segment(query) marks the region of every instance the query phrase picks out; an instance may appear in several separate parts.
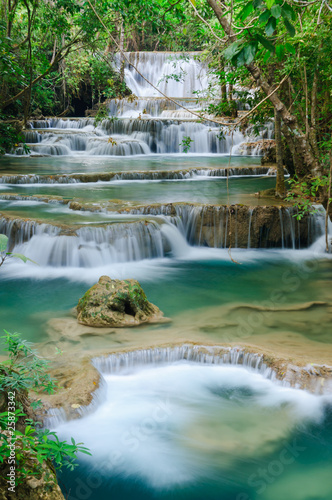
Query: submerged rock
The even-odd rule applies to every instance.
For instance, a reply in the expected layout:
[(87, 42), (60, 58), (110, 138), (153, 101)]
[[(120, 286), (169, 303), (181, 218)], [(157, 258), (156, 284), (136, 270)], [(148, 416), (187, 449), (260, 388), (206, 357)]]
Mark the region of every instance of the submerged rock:
[(163, 315), (159, 308), (148, 301), (146, 296), (138, 281), (134, 280), (120, 280), (112, 279), (107, 276), (102, 276), (97, 284), (90, 288), (78, 302), (77, 311), (77, 319), (80, 324), (96, 327), (105, 327), (109, 326), (116, 327), (136, 326), (143, 323), (160, 321)]

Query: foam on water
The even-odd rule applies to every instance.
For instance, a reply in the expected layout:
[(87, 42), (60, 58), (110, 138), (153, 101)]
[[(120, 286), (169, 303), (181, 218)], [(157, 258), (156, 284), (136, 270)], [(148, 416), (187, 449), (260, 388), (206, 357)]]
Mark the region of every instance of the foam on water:
[[(199, 263), (204, 261), (212, 263), (223, 262), (227, 265), (271, 263), (288, 263), (296, 268), (305, 265), (310, 273), (310, 268), (323, 259), (332, 260), (332, 254), (325, 253), (324, 238), (321, 238), (321, 246), (317, 250), (317, 243), (311, 248), (299, 250), (285, 249), (221, 249), (202, 247), (190, 247), (178, 232), (178, 247), (175, 241), (171, 241), (170, 246), (172, 253), (172, 258), (168, 257), (115, 262), (107, 261), (110, 255), (109, 250), (105, 251), (106, 261), (100, 262), (103, 255), (97, 248), (98, 245), (94, 245), (84, 254), (88, 260), (85, 261), (86, 267), (78, 267), (74, 265), (63, 266), (45, 265), (36, 265), (29, 262), (25, 264), (15, 259), (8, 260), (0, 273), (3, 279), (21, 279), (30, 278), (40, 280), (46, 280), (60, 278), (65, 278), (74, 282), (92, 284), (98, 281), (99, 277), (103, 275), (111, 276), (116, 279), (135, 279), (145, 281), (161, 281), (166, 280), (173, 274), (177, 274), (181, 268), (191, 262)], [(24, 244), (14, 250), (28, 256), (28, 249)], [(33, 244), (39, 252), (41, 240), (37, 240)], [(67, 255), (71, 261), (74, 257), (62, 252), (62, 257)], [(163, 230), (171, 236), (169, 229), (165, 226)]]
[(249, 370), (243, 367), (227, 365), (202, 365), (186, 361), (179, 361), (166, 364), (138, 366), (111, 373), (104, 371), (103, 376), (106, 383), (101, 404), (78, 420), (63, 423), (57, 427), (57, 433), (63, 440), (73, 436), (90, 448), (94, 458), (83, 458), (87, 463), (96, 465), (107, 481), (113, 476), (144, 481), (148, 487), (165, 489), (196, 482), (203, 478), (216, 474), (215, 479), (227, 473), (227, 469), (240, 459), (268, 454), (279, 446), (280, 440), (288, 439), (296, 428), (307, 423), (321, 421), (328, 398), (281, 386), (266, 378), (256, 369)]

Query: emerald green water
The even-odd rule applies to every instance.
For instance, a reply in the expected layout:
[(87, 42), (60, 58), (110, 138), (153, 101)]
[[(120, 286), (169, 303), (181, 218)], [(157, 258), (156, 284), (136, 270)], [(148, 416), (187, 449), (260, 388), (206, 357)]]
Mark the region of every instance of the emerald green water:
[[(241, 325), (245, 325), (253, 313), (249, 310), (235, 311), (235, 316), (240, 319), (239, 327), (234, 327), (233, 312), (221, 308), (241, 304), (256, 306), (266, 304), (273, 308), (318, 301), (329, 303), (331, 299), (330, 284), (332, 280), (332, 271), (329, 263), (306, 260), (306, 251), (271, 252), (253, 251), (237, 251), (232, 254), (241, 265), (236, 265), (229, 260), (227, 251), (216, 252), (206, 249), (201, 252), (198, 248), (195, 257), (187, 261), (165, 259), (109, 265), (103, 268), (82, 269), (78, 268), (44, 268), (12, 262), (5, 264), (1, 272), (0, 305), (1, 324), (8, 330), (19, 331), (29, 340), (35, 342), (48, 340), (48, 322), (50, 318), (68, 316), (70, 309), (76, 306), (79, 299), (90, 285), (96, 282), (102, 273), (120, 279), (136, 278), (140, 281), (149, 298), (162, 310), (167, 317), (174, 318), (175, 326), (193, 328), (211, 342), (219, 340), (249, 338), (254, 334), (283, 333), (286, 323), (288, 332), (318, 343), (332, 344), (329, 329), (332, 318), (329, 308), (324, 306), (302, 311), (284, 311), (275, 317), (268, 313), (261, 315), (260, 320), (242, 331)], [(217, 307), (216, 311), (204, 316), (205, 309)], [(141, 335), (152, 328), (142, 326), (139, 331)], [(276, 290), (281, 291), (281, 297), (275, 300), (273, 295)], [(230, 315), (229, 326), (224, 322), (226, 313)], [(203, 315), (199, 324), (199, 310)], [(112, 346), (112, 342), (107, 342), (107, 347)], [(171, 323), (167, 328), (174, 328)]]
[(191, 202), (225, 204), (228, 200), (232, 203), (251, 203), (255, 205), (258, 201), (253, 195), (256, 191), (272, 188), (276, 179), (268, 177), (259, 178), (230, 178), (228, 186), (229, 195), (228, 196), (226, 180), (222, 179), (177, 181), (119, 181), (104, 183), (100, 183), (45, 185), (40, 184), (30, 185), (9, 185), (6, 193), (49, 195), (55, 195), (67, 198), (78, 198), (86, 202), (100, 202), (110, 200), (136, 201), (140, 203), (148, 203)]
[(9, 212), (12, 216), (17, 217), (41, 219), (46, 222), (51, 224), (55, 222), (64, 224), (73, 225), (96, 224), (100, 225), (105, 224), (110, 224), (114, 222), (128, 222), (141, 219), (144, 217), (142, 216), (98, 213), (83, 211), (74, 211), (69, 209), (66, 205), (58, 203), (46, 203), (38, 201), (9, 201), (0, 199), (0, 213)]
[(256, 157), (232, 156), (231, 161), (228, 155), (222, 156), (213, 155), (207, 156), (189, 155), (161, 155), (126, 157), (93, 157), (76, 156), (46, 157), (0, 157), (0, 174), (55, 174), (94, 172), (105, 172), (139, 170), (145, 171), (164, 170), (175, 170), (193, 168), (215, 168), (217, 167), (224, 168), (231, 164), (232, 167), (241, 166), (259, 166), (261, 161)]
[[(331, 262), (320, 249), (267, 251), (261, 250), (225, 250), (189, 247), (186, 255), (140, 261), (125, 262), (85, 268), (40, 266), (9, 260), (0, 268), (0, 324), (9, 331), (20, 331), (25, 339), (40, 345), (41, 349), (60, 346), (68, 362), (84, 352), (109, 351), (185, 342), (204, 344), (249, 344), (284, 356), (289, 355), (308, 364), (331, 359), (332, 283)], [(332, 423), (331, 400), (307, 399), (303, 391), (281, 392), (271, 381), (264, 391), (260, 385), (266, 383), (245, 374), (212, 372), (201, 367), (191, 372), (182, 367), (149, 374), (145, 380), (143, 372), (108, 379), (112, 392), (120, 399), (106, 399), (112, 406), (100, 406), (89, 420), (75, 421), (73, 429), (61, 427), (60, 436), (72, 435), (87, 442), (91, 434), (95, 442), (88, 443), (95, 455), (91, 461), (82, 460), (74, 473), (65, 472), (60, 477), (62, 488), (67, 499), (126, 500), (136, 499), (191, 500), (330, 500), (332, 496), (330, 475), (332, 456)], [(229, 178), (229, 198), (225, 179), (160, 182), (121, 182), (68, 185), (26, 185), (2, 186), (6, 193), (57, 195), (96, 203), (112, 199), (143, 203), (162, 203), (180, 201), (211, 203), (258, 202), (252, 195), (257, 191), (273, 187), (275, 178)], [(104, 274), (121, 279), (135, 278), (140, 281), (149, 299), (171, 319), (171, 323), (107, 332), (79, 331), (71, 311), (85, 291)], [(98, 171), (167, 169), (227, 165), (228, 157), (174, 157), (107, 158), (62, 157), (52, 158), (0, 158), (1, 173), (68, 173)], [(112, 448), (116, 440), (117, 418), (126, 433), (150, 416), (146, 411), (167, 396), (172, 401), (172, 418), (143, 440), (135, 456), (128, 456), (123, 463), (110, 468), (111, 458), (100, 448), (106, 440), (109, 452), (124, 452), (124, 448)], [(12, 202), (1, 200), (0, 213), (72, 224), (110, 222), (103, 214), (83, 214), (71, 212), (65, 206), (30, 202)], [(257, 158), (232, 158), (232, 165), (257, 165)], [(120, 411), (128, 407), (125, 419)], [(100, 426), (100, 434), (90, 431)], [(133, 460), (142, 466), (133, 468)]]

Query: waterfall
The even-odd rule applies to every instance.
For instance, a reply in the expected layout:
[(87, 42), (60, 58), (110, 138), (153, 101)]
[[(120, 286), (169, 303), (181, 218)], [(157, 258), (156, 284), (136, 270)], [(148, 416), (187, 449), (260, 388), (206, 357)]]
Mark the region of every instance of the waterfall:
[(66, 226), (56, 226), (18, 219), (0, 219), (0, 232), (9, 236), (9, 248), (15, 247), (15, 252), (22, 253), (42, 266), (93, 268), (107, 264), (120, 263), (167, 257), (171, 255), (176, 258), (181, 258), (188, 254), (188, 245), (201, 247), (220, 248), (286, 248), (296, 249), (308, 247), (324, 234), (324, 215), (323, 210), (298, 220), (293, 216), (297, 213), (294, 208), (227, 206), (176, 204), (170, 204), (124, 210), (128, 214), (159, 216), (155, 219), (126, 222), (118, 222), (101, 226), (84, 226), (77, 229)]
[(60, 232), (62, 230), (58, 227), (47, 224), (41, 224), (35, 221), (18, 219), (7, 219), (3, 217), (0, 220), (0, 234), (5, 234), (9, 239), (8, 244), (8, 248), (16, 247), (15, 250), (34, 237), (37, 237), (43, 235), (47, 235), (55, 238)]
[(235, 248), (289, 248), (294, 249), (305, 248), (309, 246), (324, 234), (324, 208), (320, 208), (317, 213), (309, 214), (300, 220), (296, 219), (297, 210), (292, 207), (250, 207), (239, 205), (233, 206), (174, 204), (146, 206), (126, 210), (127, 213), (171, 216), (172, 221), (184, 235), (190, 245), (218, 248), (227, 248), (231, 246)]
[(98, 371), (103, 374), (113, 374), (122, 373), (130, 371), (134, 368), (146, 365), (155, 365), (172, 363), (183, 360), (202, 364), (233, 365), (239, 365), (260, 373), (266, 378), (276, 380), (276, 373), (264, 363), (263, 356), (258, 354), (246, 352), (238, 348), (213, 347), (184, 345), (177, 347), (158, 348), (150, 349), (145, 349), (116, 354), (112, 354), (108, 356), (95, 358), (92, 360), (93, 364)]
[[(121, 172), (69, 174), (43, 175), (30, 174), (8, 175), (0, 175), (0, 184), (64, 184), (69, 184), (93, 182), (105, 182), (121, 180), (121, 181), (146, 180), (180, 180), (193, 179), (199, 177), (214, 177), (218, 178), (237, 177), (276, 176), (276, 170), (269, 167), (240, 167), (218, 168), (199, 168), (193, 167), (184, 170), (180, 170), (128, 171)], [(10, 199), (10, 195), (1, 195), (1, 199)]]
[[(155, 118), (133, 119), (123, 118), (118, 120), (106, 119), (95, 128), (91, 124), (91, 119), (54, 119), (30, 122), (32, 129), (26, 130), (26, 140), (32, 152), (39, 154), (57, 156), (65, 155), (84, 154), (88, 156), (125, 156), (157, 153), (158, 154), (177, 154), (183, 152), (181, 144), (185, 137), (190, 137), (192, 141), (189, 152), (195, 154), (227, 154), (245, 140), (244, 136), (239, 130), (235, 130), (232, 137), (227, 127), (219, 127), (214, 124), (191, 121)], [(33, 138), (33, 142), (29, 143), (29, 139)], [(222, 130), (223, 135), (219, 136)]]
[[(207, 66), (199, 61), (200, 52), (194, 52), (187, 54), (163, 52), (130, 52), (125, 54), (129, 60), (147, 80), (169, 97), (194, 97), (196, 92), (204, 92), (208, 87), (208, 83)], [(133, 67), (125, 63), (125, 78), (127, 86), (132, 90), (133, 94), (140, 97), (160, 97), (161, 95), (138, 74)], [(175, 75), (175, 78), (169, 78), (170, 75)]]
[[(201, 112), (200, 106), (197, 101), (197, 96), (201, 97), (209, 86), (209, 72), (206, 64), (199, 62), (200, 53), (185, 54), (158, 52), (126, 53), (128, 58), (148, 80), (170, 97), (175, 97), (177, 104), (159, 95), (129, 64), (125, 65), (125, 79), (128, 86), (133, 91), (133, 95), (123, 99), (111, 99), (108, 103), (110, 118), (103, 121), (94, 127), (94, 118), (54, 118), (31, 121), (25, 133), (25, 139), (33, 154), (48, 156), (80, 155), (91, 156), (128, 156), (158, 154), (176, 154), (183, 153), (182, 142), (189, 136), (191, 140), (189, 154), (247, 154), (247, 150), (240, 145), (252, 138), (252, 127), (245, 134), (237, 128), (230, 133), (230, 128), (206, 121), (201, 124), (190, 111)], [(253, 139), (270, 138), (273, 128), (273, 124), (267, 124), (267, 128), (262, 131), (260, 136)], [(23, 148), (18, 148), (15, 154), (24, 155)], [(249, 154), (261, 154), (257, 148)], [(188, 109), (182, 109), (181, 105)]]
[[(191, 113), (183, 109), (174, 102), (168, 100), (162, 97), (146, 98), (148, 97), (139, 97), (135, 96), (134, 100), (132, 97), (119, 99), (111, 99), (108, 104), (108, 107), (110, 116), (124, 118), (152, 118), (173, 118), (196, 119), (196, 117)], [(201, 108), (197, 106), (196, 99), (189, 99), (177, 98), (176, 101), (177, 102), (186, 108), (196, 112), (200, 112)]]
[(6, 222), (0, 221), (0, 231), (8, 235), (14, 234), (12, 241), (15, 245), (15, 252), (21, 253), (34, 260), (41, 266), (68, 267), (79, 267), (90, 268), (102, 265), (166, 257), (170, 252), (176, 256), (185, 254), (187, 247), (187, 243), (176, 227), (165, 220), (160, 223), (153, 221), (142, 221), (126, 223), (117, 223), (100, 227), (82, 227), (68, 235), (58, 227), (45, 224), (29, 223), (22, 223), (21, 228), (13, 227), (17, 221)]
[[(237, 347), (230, 348), (222, 347), (182, 345), (174, 347), (143, 349), (104, 356), (91, 359), (93, 366), (97, 369), (100, 374), (100, 379), (99, 386), (93, 393), (91, 403), (87, 406), (80, 407), (77, 412), (80, 416), (84, 416), (93, 412), (105, 399), (107, 385), (104, 376), (117, 374), (121, 374), (125, 375), (138, 368), (141, 368), (148, 365), (153, 366), (157, 366), (175, 363), (181, 361), (185, 361), (207, 365), (224, 365), (241, 366), (252, 372), (261, 374), (265, 378), (288, 387), (290, 383), (278, 380), (276, 372), (271, 368), (267, 366), (262, 355), (254, 353), (247, 352)], [(68, 417), (63, 409), (54, 408), (49, 410), (43, 424), (48, 428), (54, 428), (68, 420)]]

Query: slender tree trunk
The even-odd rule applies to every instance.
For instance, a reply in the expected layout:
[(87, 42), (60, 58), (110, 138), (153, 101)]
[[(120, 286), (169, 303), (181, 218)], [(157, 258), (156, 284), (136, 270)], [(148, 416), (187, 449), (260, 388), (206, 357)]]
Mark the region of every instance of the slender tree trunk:
[(319, 152), (317, 142), (317, 133), (316, 129), (317, 125), (316, 119), (317, 111), (317, 90), (318, 78), (318, 74), (317, 69), (314, 74), (312, 89), (311, 96), (311, 125), (309, 129), (309, 139), (314, 153), (317, 159), (319, 156)]
[[(263, 76), (259, 67), (253, 63), (245, 65), (257, 84), (269, 98), (270, 101), (279, 114), (283, 122), (283, 132), (288, 145), (292, 153), (294, 152), (293, 159), (296, 172), (299, 177), (303, 177), (308, 175), (321, 176), (321, 166), (312, 149), (309, 139), (303, 131), (296, 116), (290, 113), (286, 105), (280, 99), (277, 92), (273, 92), (273, 84), (269, 83)], [(237, 35), (233, 30), (224, 12), (226, 10), (222, 0), (206, 0), (211, 7), (229, 39), (232, 43), (238, 40)], [(284, 132), (286, 129), (287, 133)]]
[(33, 78), (32, 63), (32, 51), (31, 38), (32, 18), (30, 9), (28, 3), (24, 2), (27, 10), (28, 18), (28, 35), (27, 33), (28, 40), (28, 53), (27, 64), (26, 68), (29, 72), (29, 88), (26, 94), (25, 93), (24, 116), (23, 124), (25, 128), (27, 122), (29, 118), (31, 105), (32, 83)]
[(231, 102), (233, 99), (233, 85), (231, 84), (229, 84), (228, 91), (228, 100)]
[[(124, 51), (124, 26), (123, 19), (121, 19), (120, 29), (119, 40), (119, 45), (120, 51)], [(123, 57), (121, 52), (120, 53), (120, 76), (122, 83), (124, 80), (124, 75), (125, 61)]]
[[(66, 70), (66, 63), (64, 59), (59, 63), (59, 68), (61, 72), (62, 76), (61, 81), (62, 105), (64, 111), (69, 105), (69, 102), (67, 102), (67, 84), (65, 72)], [(56, 38), (54, 42), (52, 61), (54, 59), (56, 51)], [(63, 47), (65, 43), (65, 38), (63, 33), (61, 36), (61, 47)]]
[(276, 152), (276, 158), (277, 168), (276, 185), (275, 196), (278, 198), (285, 198), (285, 190), (284, 171), (282, 150), (281, 135), (281, 119), (278, 112), (275, 108), (274, 111), (275, 132)]
[(7, 15), (7, 37), (10, 38), (15, 14), (16, 9), (18, 4), (18, 0), (14, 0), (14, 2), (11, 2), (11, 0), (8, 0), (8, 4)]

